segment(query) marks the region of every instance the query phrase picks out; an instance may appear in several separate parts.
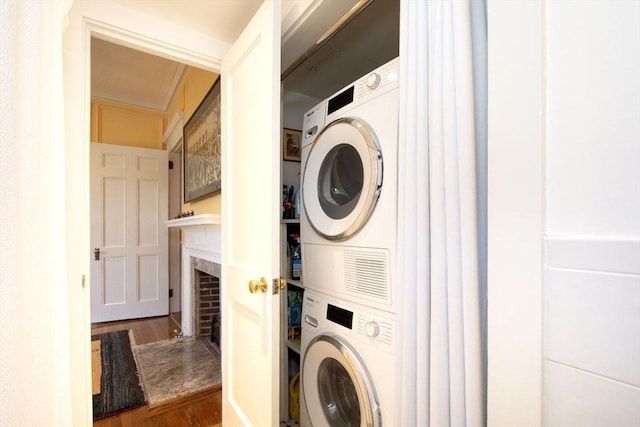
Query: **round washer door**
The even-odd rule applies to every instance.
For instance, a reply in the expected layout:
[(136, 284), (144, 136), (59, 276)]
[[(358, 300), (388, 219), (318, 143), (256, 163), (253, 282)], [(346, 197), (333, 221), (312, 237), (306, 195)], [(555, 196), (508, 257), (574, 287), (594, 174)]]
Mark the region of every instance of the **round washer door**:
[(346, 240), (362, 228), (373, 212), (382, 187), (383, 173), (382, 153), (375, 134), (365, 122), (356, 118), (347, 117), (334, 120), (319, 133), (311, 147), (305, 163), (302, 184), (302, 193), (304, 210), (309, 223), (319, 235), (329, 240)]
[(373, 385), (363, 364), (355, 352), (347, 345), (335, 337), (321, 334), (310, 342), (303, 356), (303, 364), (301, 368), (301, 385), (305, 403), (310, 420), (314, 427), (324, 426), (341, 427), (377, 427), (381, 425), (379, 408)]

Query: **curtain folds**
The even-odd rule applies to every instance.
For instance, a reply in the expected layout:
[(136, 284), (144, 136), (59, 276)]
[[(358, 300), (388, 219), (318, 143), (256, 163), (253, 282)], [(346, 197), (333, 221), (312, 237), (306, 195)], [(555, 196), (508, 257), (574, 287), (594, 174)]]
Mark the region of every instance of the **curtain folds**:
[[(402, 382), (397, 398), (398, 406), (397, 425), (432, 426), (485, 426), (484, 314), (486, 310), (484, 269), (480, 269), (486, 252), (483, 236), (485, 230), (483, 213), (487, 205), (477, 198), (486, 172), (486, 127), (475, 125), (487, 119), (475, 105), (486, 105), (486, 91), (477, 91), (483, 79), (474, 79), (474, 58), (477, 72), (483, 73), (482, 51), (473, 50), (483, 44), (481, 29), (486, 31), (486, 25), (471, 26), (473, 5), (466, 1), (450, 2), (401, 2), (401, 80), (407, 84), (401, 85), (399, 175), (399, 280), (400, 300), (398, 349), (402, 355), (398, 368)], [(474, 12), (474, 20), (485, 16)]]

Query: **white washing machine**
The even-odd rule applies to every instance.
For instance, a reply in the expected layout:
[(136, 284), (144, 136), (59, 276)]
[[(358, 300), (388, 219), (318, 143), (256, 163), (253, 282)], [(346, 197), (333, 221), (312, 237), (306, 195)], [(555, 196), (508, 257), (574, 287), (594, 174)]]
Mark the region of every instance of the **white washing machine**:
[(392, 315), (311, 291), (305, 291), (303, 305), (300, 384), (301, 426), (324, 427), (331, 426), (376, 427), (393, 425), (394, 411), (394, 362), (392, 352), (394, 336), (394, 321)]
[(392, 280), (395, 274), (397, 211), (398, 91), (398, 58), (374, 70), (319, 104), (305, 114), (303, 124), (301, 237), (303, 248), (303, 278), (305, 287), (395, 313), (395, 301)]

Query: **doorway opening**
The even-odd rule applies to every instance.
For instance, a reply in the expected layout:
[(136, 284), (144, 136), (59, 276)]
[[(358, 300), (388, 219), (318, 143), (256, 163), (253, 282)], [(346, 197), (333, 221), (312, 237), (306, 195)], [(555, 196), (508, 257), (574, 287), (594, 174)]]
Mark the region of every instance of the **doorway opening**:
[[(210, 69), (212, 64), (203, 64), (203, 58), (194, 58), (192, 53), (180, 52), (180, 58), (187, 58), (190, 63), (201, 64), (203, 68), (198, 68), (176, 61), (165, 53), (176, 47), (158, 45), (158, 50), (149, 54), (149, 41), (132, 40), (130, 35), (116, 34), (110, 29), (98, 27), (92, 29), (91, 43), (88, 44), (86, 57), (91, 59), (91, 88), (90, 127), (91, 141), (133, 146), (145, 144), (145, 134), (136, 133), (142, 130), (152, 134), (156, 145), (147, 147), (167, 152), (169, 163), (165, 160), (161, 167), (168, 168), (168, 200), (165, 206), (165, 217), (158, 221), (159, 226), (169, 233), (169, 250), (166, 259), (162, 261), (168, 268), (167, 276), (168, 286), (165, 295), (169, 296), (166, 306), (167, 313), (176, 313), (181, 317), (182, 297), (182, 276), (181, 229), (168, 228), (163, 222), (179, 216), (185, 208), (183, 201), (183, 165), (182, 141), (185, 95), (184, 83), (192, 70), (218, 76), (215, 72), (205, 70), (205, 66)], [(156, 98), (157, 104), (140, 100), (146, 96), (153, 100), (153, 94), (137, 91), (139, 87), (139, 76), (131, 72), (128, 77), (132, 81), (125, 84), (127, 75), (116, 81), (130, 89), (120, 98), (93, 89), (100, 77), (113, 83), (115, 73), (99, 68), (105, 64), (94, 64), (93, 60), (98, 52), (97, 44), (122, 53), (137, 73), (141, 66), (133, 59), (142, 57), (154, 64), (170, 62), (174, 67), (173, 73), (164, 86), (164, 94)], [(120, 124), (109, 128), (103, 126), (105, 120), (114, 120)], [(128, 134), (123, 135), (112, 130), (124, 129), (128, 126), (129, 130)], [(109, 63), (118, 62), (108, 55), (101, 55), (107, 57)], [(110, 107), (102, 109), (96, 108), (97, 103)], [(219, 294), (220, 280), (216, 279), (217, 293)], [(214, 327), (210, 319), (209, 335)], [(173, 105), (183, 103), (181, 108), (176, 109)], [(148, 316), (142, 315), (127, 318), (140, 318)], [(191, 97), (191, 102), (199, 103)], [(122, 136), (122, 140), (113, 139)], [(101, 37), (109, 39), (105, 41)]]

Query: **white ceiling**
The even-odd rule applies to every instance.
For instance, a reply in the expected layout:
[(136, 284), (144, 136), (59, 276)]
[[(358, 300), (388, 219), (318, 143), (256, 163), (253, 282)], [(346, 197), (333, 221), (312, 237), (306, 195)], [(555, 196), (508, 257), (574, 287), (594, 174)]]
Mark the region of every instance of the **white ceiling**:
[(159, 111), (166, 112), (173, 95), (187, 66), (182, 64), (92, 37), (91, 54), (91, 96), (95, 98)]
[(154, 16), (163, 20), (188, 23), (189, 28), (197, 32), (210, 35), (215, 39), (232, 45), (264, 0), (135, 0), (111, 0), (136, 11)]
[[(91, 93), (93, 97), (145, 108), (166, 112), (175, 89), (187, 67), (182, 64), (92, 37), (91, 56)], [(160, 1), (138, 0), (111, 0), (128, 8), (165, 20), (187, 22), (192, 30), (209, 34), (220, 41), (230, 44), (237, 38), (264, 0), (166, 0)]]

